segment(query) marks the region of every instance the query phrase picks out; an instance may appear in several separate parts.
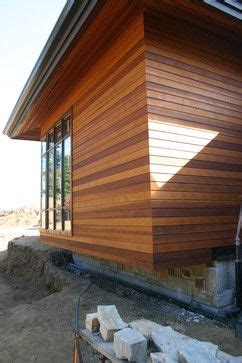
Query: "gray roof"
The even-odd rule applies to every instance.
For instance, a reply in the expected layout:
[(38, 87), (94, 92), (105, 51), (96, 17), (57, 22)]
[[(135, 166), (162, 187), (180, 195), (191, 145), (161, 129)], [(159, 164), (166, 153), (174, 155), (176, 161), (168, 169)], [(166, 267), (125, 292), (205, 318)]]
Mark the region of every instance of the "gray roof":
[(220, 10), (232, 16), (241, 20), (242, 20), (242, 1), (240, 0), (203, 0), (203, 2)]

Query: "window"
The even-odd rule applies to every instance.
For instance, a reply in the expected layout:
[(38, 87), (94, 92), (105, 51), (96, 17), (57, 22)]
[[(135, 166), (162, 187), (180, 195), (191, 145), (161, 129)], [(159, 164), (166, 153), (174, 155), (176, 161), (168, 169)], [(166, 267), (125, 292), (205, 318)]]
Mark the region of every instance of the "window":
[(71, 120), (70, 115), (62, 119), (45, 137), (41, 144), (41, 228), (49, 230), (71, 232), (71, 131)]

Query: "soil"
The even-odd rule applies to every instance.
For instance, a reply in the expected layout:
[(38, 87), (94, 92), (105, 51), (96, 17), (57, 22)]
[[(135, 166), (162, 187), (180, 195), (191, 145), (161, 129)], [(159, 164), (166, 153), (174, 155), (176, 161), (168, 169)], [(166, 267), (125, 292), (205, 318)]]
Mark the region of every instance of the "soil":
[(13, 227), (21, 227), (34, 226), (39, 224), (39, 209), (25, 206), (25, 207), (13, 209), (12, 211), (6, 212), (0, 211), (0, 226)]
[[(164, 325), (171, 325), (175, 330), (201, 340), (208, 340), (219, 345), (220, 349), (233, 355), (242, 355), (242, 341), (235, 338), (232, 321), (227, 324), (209, 319), (200, 314), (195, 314), (162, 299), (153, 297), (114, 281), (92, 275), (85, 272), (75, 272), (70, 269), (68, 263), (70, 256), (55, 249), (39, 244), (38, 237), (23, 237), (10, 242), (8, 250), (8, 259), (5, 252), (0, 252), (0, 363), (6, 363), (39, 362), (43, 363), (72, 362), (72, 334), (74, 326), (75, 304), (79, 295), (88, 285), (93, 280), (93, 283), (81, 298), (79, 320), (80, 326), (84, 328), (84, 321), (86, 313), (96, 311), (97, 305), (102, 304), (115, 304), (122, 318), (127, 322), (139, 318), (145, 318)], [(98, 356), (88, 344), (82, 342), (81, 347), (84, 362), (98, 362)]]

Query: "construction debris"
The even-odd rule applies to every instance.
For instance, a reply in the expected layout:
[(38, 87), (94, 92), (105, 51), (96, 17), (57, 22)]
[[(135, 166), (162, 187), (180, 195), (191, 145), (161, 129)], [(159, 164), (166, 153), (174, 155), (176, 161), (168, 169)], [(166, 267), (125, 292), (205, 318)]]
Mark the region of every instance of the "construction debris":
[[(130, 362), (143, 363), (242, 363), (242, 357), (234, 357), (219, 350), (217, 345), (209, 342), (201, 341), (191, 338), (174, 330), (169, 326), (163, 326), (146, 319), (141, 319), (133, 321), (127, 324), (122, 320), (117, 310), (115, 305), (101, 305), (97, 307), (97, 313), (91, 313), (86, 315), (86, 332), (97, 339), (107, 342), (107, 356), (116, 358), (113, 361), (123, 362), (124, 359)], [(90, 332), (97, 332), (93, 334), (88, 333), (87, 330)], [(146, 345), (149, 340), (149, 346)]]
[(146, 339), (151, 340), (152, 334), (156, 333), (162, 326), (147, 319), (138, 319), (140, 320), (136, 320), (129, 323), (129, 327), (130, 327), (135, 330), (144, 335)]
[(168, 355), (163, 353), (151, 353), (150, 356), (150, 363), (175, 363), (173, 359)]
[(95, 332), (99, 331), (100, 327), (100, 324), (98, 320), (98, 314), (96, 313), (90, 313), (86, 315), (85, 325), (87, 330), (89, 330), (91, 332)]
[(114, 342), (113, 346), (117, 358), (122, 359), (126, 359), (132, 362), (143, 363), (147, 361), (147, 340), (143, 335), (136, 331), (130, 328), (126, 328), (119, 331), (114, 334)]
[(114, 333), (115, 333), (120, 330), (125, 328), (129, 325), (125, 323), (121, 318), (117, 310), (115, 305), (99, 305), (97, 308), (97, 312), (98, 318), (100, 325), (100, 330), (102, 337), (105, 341), (113, 341), (114, 337)]
[(202, 342), (192, 340), (184, 344), (184, 345), (182, 349), (178, 350), (178, 361), (182, 363), (193, 363), (194, 361), (194, 357), (196, 357), (196, 363), (220, 363), (220, 360), (213, 355), (206, 347)]
[(160, 329), (153, 333), (152, 334), (152, 339), (155, 344), (160, 351), (164, 353), (167, 353), (170, 357), (176, 361), (179, 361), (178, 353), (185, 345), (189, 343), (193, 344), (200, 343), (201, 345), (208, 353), (212, 358), (215, 358), (218, 350), (218, 346), (213, 344), (209, 342), (200, 342), (187, 336), (177, 332), (170, 327), (164, 327), (160, 326)]

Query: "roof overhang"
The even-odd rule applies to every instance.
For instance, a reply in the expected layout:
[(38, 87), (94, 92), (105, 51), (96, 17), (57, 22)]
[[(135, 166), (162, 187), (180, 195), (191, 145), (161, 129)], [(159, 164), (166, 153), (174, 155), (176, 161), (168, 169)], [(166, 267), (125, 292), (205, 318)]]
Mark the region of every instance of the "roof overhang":
[[(98, 9), (102, 2), (101, 0), (68, 0), (60, 15), (48, 39), (46, 44), (37, 61), (25, 85), (4, 129), (3, 133), (11, 138), (17, 138), (39, 140), (39, 134), (37, 130), (31, 130), (30, 135), (27, 134), (21, 135), (20, 131), (28, 114), (49, 80), (53, 74), (64, 55), (71, 46), (75, 38), (83, 28), (85, 32), (85, 23), (88, 18), (92, 19), (92, 13), (95, 17), (95, 9)], [(211, 16), (215, 13), (215, 17), (219, 12), (218, 7), (215, 7), (215, 3), (230, 3), (230, 8), (239, 10), (238, 4), (241, 1), (229, 0), (197, 0), (193, 3), (188, 0), (177, 0), (173, 3), (168, 0), (156, 0), (152, 3), (162, 5), (162, 10), (178, 6), (185, 12), (191, 8), (195, 11), (206, 8)], [(229, 21), (230, 25), (240, 23), (238, 18), (230, 16), (228, 14), (222, 14), (222, 18)], [(140, 0), (143, 5), (146, 4), (146, 0)], [(234, 32), (238, 32), (238, 27), (236, 27)], [(151, 2), (147, 1), (148, 5)], [(102, 0), (104, 2), (109, 0)]]
[(99, 0), (68, 0), (59, 17), (36, 63), (23, 89), (4, 129), (3, 133), (13, 138), (17, 130), (23, 121), (28, 111), (42, 89), (58, 63), (91, 13), (98, 1)]

